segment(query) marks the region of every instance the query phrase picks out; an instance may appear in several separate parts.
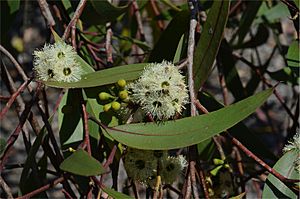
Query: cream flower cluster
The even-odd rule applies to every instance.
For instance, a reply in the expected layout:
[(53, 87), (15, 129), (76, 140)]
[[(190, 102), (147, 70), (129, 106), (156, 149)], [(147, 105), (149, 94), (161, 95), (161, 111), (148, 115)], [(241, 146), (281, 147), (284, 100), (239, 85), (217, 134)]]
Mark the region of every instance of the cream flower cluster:
[(130, 98), (134, 103), (140, 104), (143, 110), (152, 114), (153, 117), (159, 120), (169, 119), (177, 113), (181, 113), (184, 104), (188, 103), (188, 96), (186, 86), (184, 80), (184, 76), (180, 74), (180, 73), (176, 66), (169, 62), (164, 61), (161, 63), (153, 63), (148, 65), (144, 70), (140, 78), (136, 81), (128, 85), (128, 89), (131, 93)]
[[(288, 141), (288, 144), (283, 148), (283, 152), (285, 153), (289, 151), (296, 150), (299, 154), (300, 150), (300, 135), (299, 130), (294, 136), (292, 140), (293, 141)], [(293, 163), (295, 169), (299, 174), (300, 172), (300, 156), (297, 156), (296, 160)]]
[[(156, 184), (156, 177), (158, 172), (161, 177), (161, 182), (164, 184), (172, 184), (181, 173), (183, 169), (187, 166), (187, 162), (181, 154), (177, 157), (172, 157), (167, 155), (167, 151), (159, 151), (141, 150), (129, 148), (124, 158), (124, 166), (127, 172), (127, 175), (136, 181), (153, 188)], [(159, 172), (156, 171), (159, 167)]]
[(35, 74), (37, 79), (43, 81), (48, 81), (69, 82), (75, 82), (81, 80), (82, 70), (80, 66), (76, 60), (76, 53), (72, 47), (61, 41), (53, 44), (54, 45), (47, 44), (40, 50), (34, 51), (34, 62), (33, 62)]

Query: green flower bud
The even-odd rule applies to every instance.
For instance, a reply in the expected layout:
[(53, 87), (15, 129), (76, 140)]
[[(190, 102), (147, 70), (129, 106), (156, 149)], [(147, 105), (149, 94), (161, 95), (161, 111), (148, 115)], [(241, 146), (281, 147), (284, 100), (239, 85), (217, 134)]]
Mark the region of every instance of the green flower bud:
[(210, 173), (212, 176), (216, 176), (219, 171), (223, 166), (224, 165), (220, 165), (214, 168), (214, 169), (210, 171)]
[(115, 111), (119, 110), (121, 108), (121, 104), (120, 103), (115, 101), (116, 102), (112, 102), (111, 105), (112, 109)]
[(214, 157), (213, 162), (215, 165), (220, 165), (224, 164), (224, 161), (220, 159), (215, 158)]
[(125, 100), (128, 96), (128, 92), (125, 90), (119, 92), (119, 96), (121, 100)]
[(113, 96), (105, 92), (101, 92), (99, 95), (99, 99), (103, 101), (110, 99), (108, 98), (113, 98)]
[(108, 112), (110, 109), (112, 105), (110, 102), (109, 104), (105, 104), (103, 107), (103, 110), (106, 112)]
[(125, 88), (126, 84), (126, 81), (123, 79), (121, 79), (117, 81), (117, 85), (121, 88)]

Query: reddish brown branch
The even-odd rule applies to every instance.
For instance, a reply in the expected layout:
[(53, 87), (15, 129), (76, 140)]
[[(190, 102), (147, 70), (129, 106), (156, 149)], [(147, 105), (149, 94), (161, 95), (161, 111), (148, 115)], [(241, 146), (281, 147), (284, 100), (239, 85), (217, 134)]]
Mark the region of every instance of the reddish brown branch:
[[(150, 0), (150, 4), (153, 11), (156, 17), (159, 17), (160, 16), (160, 12), (157, 6), (157, 2), (154, 0)], [(158, 19), (157, 22), (157, 24), (160, 29), (160, 30), (164, 30), (164, 25), (163, 21)]]
[(107, 66), (111, 66), (113, 64), (113, 60), (112, 51), (113, 51), (112, 46), (112, 37), (113, 33), (111, 28), (111, 24), (110, 22), (106, 24), (106, 40), (105, 44), (107, 59)]
[[(261, 72), (258, 67), (257, 67), (243, 57), (237, 54), (233, 53), (232, 55), (236, 58), (238, 59), (250, 67), (263, 82), (265, 85), (271, 88), (271, 87), (275, 87), (261, 74)], [(280, 103), (283, 107), (289, 116), (293, 119), (294, 123), (296, 123), (298, 127), (299, 125), (299, 123), (297, 119), (293, 114), (289, 108), (287, 106), (282, 97), (275, 88), (273, 92), (275, 96)]]
[(41, 10), (42, 15), (44, 16), (47, 22), (47, 25), (51, 27), (54, 26), (55, 26), (55, 22), (53, 17), (49, 8), (49, 6), (46, 0), (38, 0), (38, 3)]
[(0, 174), (0, 185), (6, 194), (8, 199), (13, 199), (13, 196), (10, 188), (4, 180)]
[(85, 134), (83, 143), (83, 148), (86, 148), (89, 155), (91, 155), (91, 149), (89, 136), (88, 121), (88, 114), (86, 110), (86, 107), (83, 103), (82, 106), (83, 117), (84, 125), (84, 130)]
[(0, 159), (0, 172), (1, 172), (4, 166), (4, 165), (8, 158), (9, 153), (11, 150), (13, 145), (17, 139), (27, 119), (27, 118), (31, 111), (31, 108), (33, 105), (37, 100), (37, 96), (36, 96), (39, 91), (40, 88), (38, 88), (32, 99), (29, 103), (26, 104), (25, 108), (20, 117), (20, 121), (18, 125), (14, 131), (10, 136), (7, 141), (6, 147)]
[(9, 100), (6, 104), (5, 106), (0, 113), (0, 120), (2, 120), (4, 116), (7, 112), (13, 103), (20, 94), (20, 93), (24, 91), (28, 84), (31, 82), (32, 78), (30, 79), (25, 81), (17, 90), (14, 94), (13, 93)]
[(73, 17), (69, 23), (63, 35), (62, 39), (65, 40), (67, 39), (70, 33), (71, 29), (73, 26), (76, 27), (76, 24), (83, 11), (83, 10), (85, 7), (87, 0), (80, 0), (80, 1), (73, 16)]
[(260, 165), (282, 182), (291, 189), (294, 193), (298, 194), (299, 190), (295, 190), (297, 189), (291, 185), (294, 183), (300, 182), (300, 180), (298, 179), (289, 179), (285, 177), (272, 168), (262, 160), (255, 155), (241, 143), (235, 138), (228, 133), (226, 135), (230, 138), (233, 143), (234, 144), (246, 154), (246, 155), (254, 160)]
[(29, 193), (22, 196), (15, 198), (18, 199), (27, 199), (32, 197), (53, 187), (58, 184), (64, 181), (65, 179), (64, 177), (60, 177), (43, 186)]

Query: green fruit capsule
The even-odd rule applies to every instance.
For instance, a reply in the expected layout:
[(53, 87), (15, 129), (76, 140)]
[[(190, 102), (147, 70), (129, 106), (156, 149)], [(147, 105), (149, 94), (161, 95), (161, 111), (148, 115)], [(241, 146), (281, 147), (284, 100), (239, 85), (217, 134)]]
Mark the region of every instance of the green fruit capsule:
[(119, 95), (120, 99), (123, 100), (127, 98), (128, 96), (128, 92), (125, 90), (121, 91), (120, 90)]
[(111, 105), (112, 109), (115, 111), (119, 110), (121, 108), (121, 104), (118, 102), (112, 102)]
[(99, 95), (99, 99), (103, 101), (107, 100), (112, 97), (111, 95), (105, 92), (101, 92)]
[(108, 112), (110, 109), (112, 105), (111, 104), (110, 102), (109, 104), (106, 104), (103, 106), (103, 110), (106, 112)]
[(124, 88), (126, 85), (126, 81), (123, 79), (121, 79), (117, 81), (117, 85), (121, 88)]

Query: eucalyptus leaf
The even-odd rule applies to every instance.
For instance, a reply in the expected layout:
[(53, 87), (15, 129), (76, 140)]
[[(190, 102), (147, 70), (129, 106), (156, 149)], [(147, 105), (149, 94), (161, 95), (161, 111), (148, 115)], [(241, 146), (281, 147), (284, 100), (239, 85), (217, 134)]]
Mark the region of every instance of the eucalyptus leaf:
[(134, 198), (125, 194), (118, 192), (113, 189), (105, 187), (106, 188), (103, 188), (101, 189), (111, 197), (115, 199), (134, 199)]
[(288, 50), (288, 52), (286, 56), (286, 59), (288, 66), (299, 78), (300, 57), (299, 59), (299, 41), (297, 40), (295, 40), (290, 46)]
[(223, 32), (227, 21), (230, 1), (214, 1), (214, 2), (207, 16), (207, 20), (204, 25), (203, 30), (195, 50), (195, 53), (193, 67), (193, 74), (195, 85), (195, 91), (198, 91), (203, 84), (207, 79), (210, 73), (216, 56), (223, 36)]
[[(281, 182), (281, 181), (271, 174), (269, 174), (265, 184), (264, 187), (263, 191), (262, 198), (287, 198), (296, 199), (297, 195), (291, 191), (288, 187)], [(297, 150), (292, 150), (283, 155), (274, 166), (273, 169), (275, 170), (284, 176), (290, 179), (299, 179), (300, 177), (299, 172), (296, 171), (295, 168), (294, 162), (298, 159), (299, 159), (299, 151)]]
[(121, 14), (125, 13), (128, 7), (129, 6), (123, 6), (119, 7), (112, 4), (107, 0), (88, 0), (85, 8), (83, 11), (81, 18), (86, 23), (95, 25), (96, 24), (104, 24), (107, 22), (116, 20)]
[(150, 62), (160, 62), (164, 60), (171, 61), (173, 60), (174, 55), (175, 55), (178, 44), (182, 36), (188, 29), (189, 15), (189, 11), (187, 10), (183, 10), (176, 15), (169, 24), (165, 31), (164, 31), (155, 45), (154, 48), (151, 53), (148, 60)]
[(272, 93), (274, 89), (268, 89), (234, 104), (208, 114), (192, 117), (185, 118), (173, 121), (169, 121), (161, 123), (148, 123), (144, 124), (142, 123), (121, 125), (114, 128), (106, 128), (107, 132), (116, 140), (121, 143), (134, 148), (150, 150), (164, 150), (185, 147), (197, 144), (233, 126), (251, 114), (260, 106), (261, 106)]
[(105, 170), (101, 164), (97, 160), (92, 157), (85, 151), (81, 149), (79, 149), (61, 163), (60, 168), (65, 171), (75, 174), (83, 176), (92, 176), (99, 175), (105, 172)]
[(43, 82), (48, 86), (60, 88), (82, 88), (93, 87), (111, 84), (116, 82), (120, 79), (130, 80), (134, 80), (138, 78), (141, 74), (142, 71), (147, 64), (148, 63), (143, 63), (139, 64), (133, 64), (120, 66), (102, 70), (90, 73), (83, 75), (80, 81), (76, 82), (69, 83), (67, 82), (55, 82), (53, 81)]

